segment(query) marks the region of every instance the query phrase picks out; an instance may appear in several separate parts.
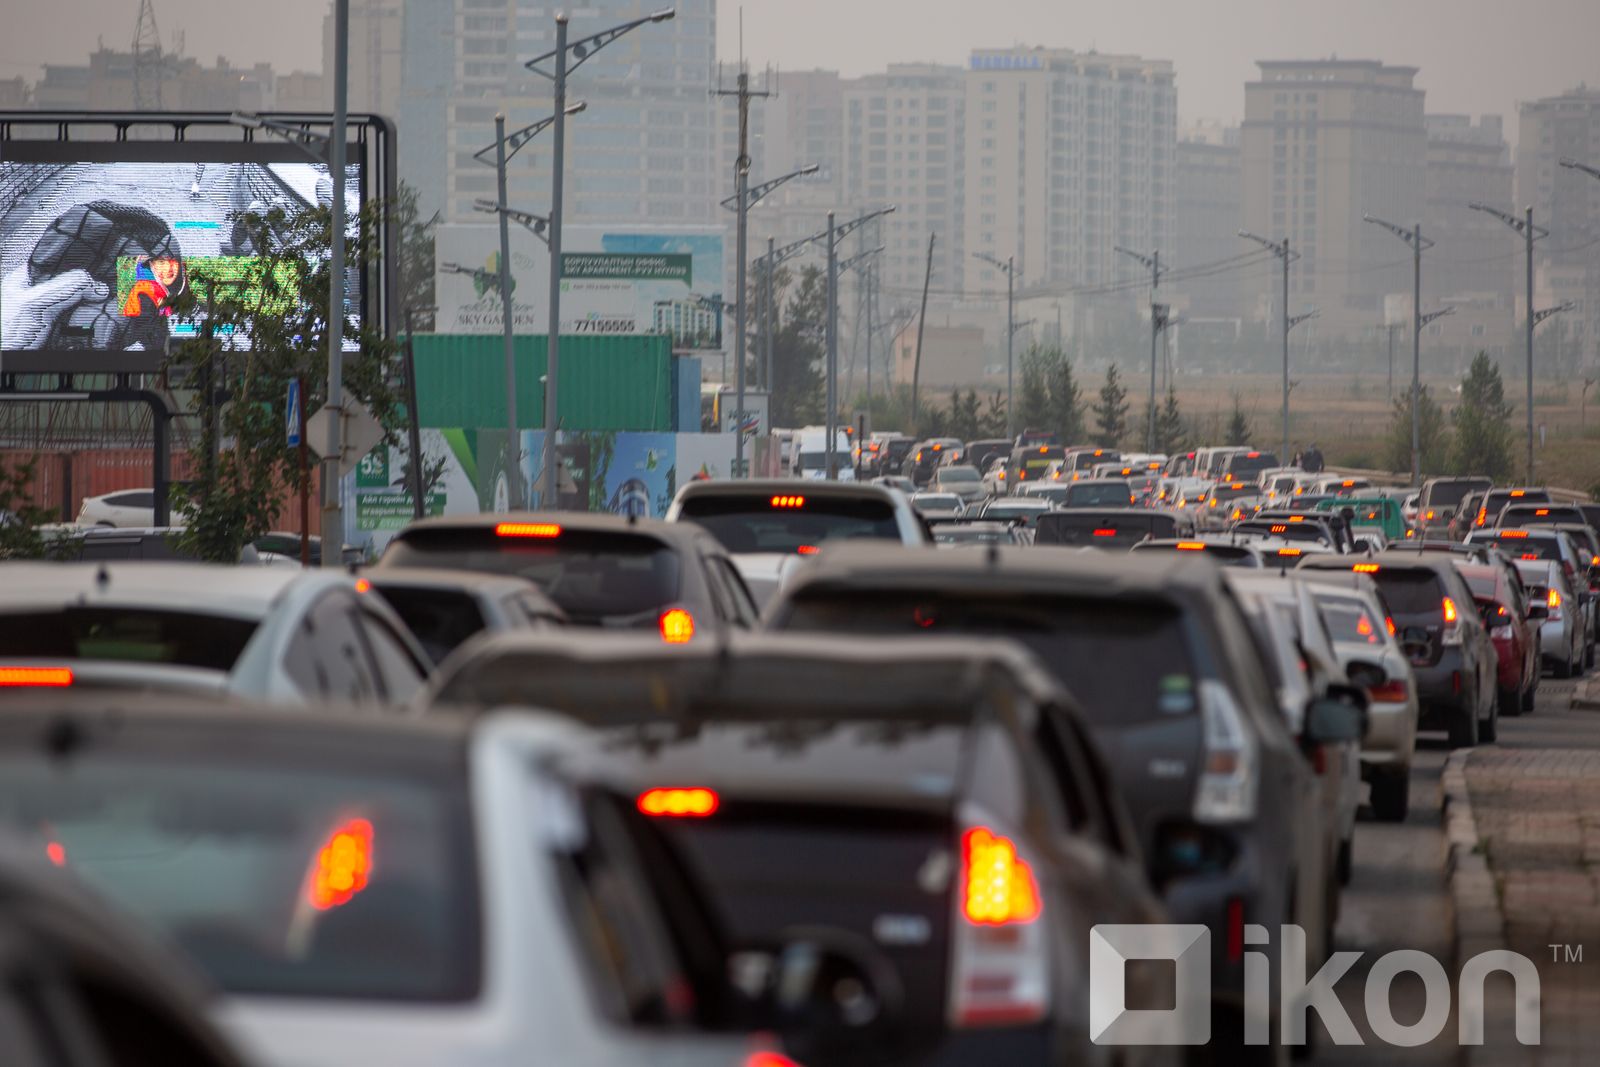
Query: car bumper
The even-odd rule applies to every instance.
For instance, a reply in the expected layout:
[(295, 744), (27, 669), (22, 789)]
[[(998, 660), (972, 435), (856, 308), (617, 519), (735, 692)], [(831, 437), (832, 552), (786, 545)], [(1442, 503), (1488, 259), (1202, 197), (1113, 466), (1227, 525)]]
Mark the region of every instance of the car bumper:
[(1363, 766), (1381, 764), (1410, 764), (1414, 751), (1417, 726), (1419, 717), (1416, 705), (1408, 701), (1404, 703), (1374, 703), (1368, 708), (1368, 731), (1362, 742), (1360, 758)]
[(1571, 620), (1564, 618), (1558, 621), (1546, 620), (1540, 627), (1540, 651), (1543, 658), (1565, 661), (1571, 653), (1572, 645)]
[(1224, 871), (1177, 877), (1166, 885), (1163, 894), (1172, 923), (1204, 925), (1211, 931), (1212, 975), (1212, 1000), (1238, 1007), (1243, 1003), (1244, 977), (1242, 955), (1237, 959), (1229, 957), (1229, 915), (1236, 902), (1241, 907), (1244, 922), (1262, 924), (1273, 930), (1294, 919), (1288, 912), (1270, 913), (1285, 905), (1262, 891), (1269, 878), (1281, 879), (1284, 872), (1271, 870), (1250, 838), (1237, 834), (1233, 839), (1239, 851), (1232, 864)]
[(1439, 662), (1431, 667), (1414, 667), (1421, 722), (1425, 726), (1447, 723), (1456, 717), (1477, 714), (1468, 686), (1472, 678), (1460, 647), (1446, 646), (1442, 651)]

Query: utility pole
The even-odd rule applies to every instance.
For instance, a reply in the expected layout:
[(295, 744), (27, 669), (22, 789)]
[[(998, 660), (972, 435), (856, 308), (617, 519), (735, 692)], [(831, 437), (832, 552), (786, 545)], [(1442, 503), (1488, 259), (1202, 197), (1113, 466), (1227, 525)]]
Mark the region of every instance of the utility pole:
[(1406, 242), (1412, 248), (1414, 261), (1413, 284), (1413, 375), (1411, 396), (1412, 446), (1411, 485), (1420, 485), (1421, 470), (1420, 425), (1420, 339), (1424, 323), (1421, 308), (1421, 275), (1422, 253), (1434, 243), (1422, 236), (1420, 222), (1409, 230), (1396, 224), (1366, 214), (1362, 220), (1380, 226)]
[(345, 165), (347, 137), (349, 0), (334, 0), (334, 113), (329, 156), (332, 202), (330, 206), (330, 269), (328, 378), (325, 403), (334, 414), (328, 419), (327, 446), (322, 453), (322, 567), (339, 569), (343, 564), (344, 525), (341, 464), (344, 405), (342, 376), (345, 287)]
[(975, 257), (1004, 272), (1007, 279), (1007, 318), (1006, 341), (1007, 371), (1007, 399), (1006, 422), (1008, 439), (1015, 441), (1014, 398), (1014, 335), (1017, 327), (1014, 314), (1014, 287), (1015, 271), (1014, 256), (1010, 256), (1004, 261), (984, 253), (974, 253)]
[[(866, 347), (865, 358), (866, 404), (869, 414), (871, 409), (872, 395), (872, 371), (874, 315), (874, 284), (876, 273), (874, 262), (869, 262), (866, 267)], [(857, 443), (864, 446), (863, 442)]]
[(775, 241), (769, 234), (763, 272), (763, 310), (764, 314), (763, 333), (763, 387), (767, 391), (769, 415), (771, 410), (773, 385), (773, 333), (777, 316), (774, 301)]
[(920, 382), (920, 371), (927, 304), (931, 279), (936, 238), (936, 232), (930, 232), (924, 282), (921, 296), (913, 366), (913, 374), (910, 411), (913, 434), (920, 435), (918, 420), (918, 393)]
[[(768, 237), (768, 252), (758, 260), (761, 265), (766, 291), (766, 321), (764, 331), (765, 363), (765, 381), (769, 394), (769, 405), (773, 386), (773, 357), (774, 335), (781, 317), (776, 301), (774, 272), (782, 264), (806, 251), (813, 243), (823, 241), (827, 236), (824, 230), (780, 248), (774, 248), (774, 238)], [(812, 172), (815, 168), (807, 168), (796, 174)]]
[(1155, 299), (1161, 273), (1159, 249), (1153, 251), (1150, 256), (1116, 245), (1115, 251), (1130, 257), (1151, 270), (1151, 292), (1150, 297), (1151, 323), (1147, 450), (1155, 452), (1156, 422), (1156, 373), (1158, 340), (1165, 324), (1165, 307), (1157, 303)]
[(748, 143), (749, 107), (752, 98), (770, 96), (768, 91), (752, 91), (749, 87), (749, 76), (741, 61), (736, 90), (730, 92), (718, 90), (716, 96), (737, 96), (739, 135), (738, 153), (734, 164), (735, 180), (736, 241), (735, 368), (736, 392), (734, 425), (736, 435), (735, 478), (746, 478), (745, 448), (746, 366), (747, 244), (748, 211), (751, 204), (748, 185), (751, 162)]
[[(1481, 203), (1470, 203), (1469, 208), (1496, 217), (1523, 238), (1525, 246), (1526, 321), (1525, 326), (1526, 370), (1526, 484), (1533, 485), (1535, 480), (1533, 379), (1534, 373), (1534, 332), (1538, 321), (1534, 306), (1534, 242), (1549, 235), (1549, 230), (1533, 225), (1533, 206), (1526, 206), (1522, 218)], [(1563, 166), (1569, 166), (1569, 161), (1562, 161)]]
[[(553, 81), (554, 131), (549, 228), (550, 271), (548, 309), (548, 338), (545, 395), (544, 499), (540, 501), (545, 508), (559, 507), (559, 406), (558, 381), (560, 346), (560, 287), (562, 275), (561, 233), (564, 204), (565, 127), (568, 76), (604, 47), (639, 26), (672, 20), (676, 9), (666, 9), (607, 29), (569, 44), (567, 14), (555, 14), (556, 48), (525, 63), (524, 67)], [(543, 70), (539, 64), (554, 60), (553, 72)], [(575, 58), (569, 63), (569, 50)]]
[(836, 478), (835, 459), (838, 416), (837, 402), (838, 384), (837, 320), (838, 314), (837, 292), (840, 267), (837, 248), (838, 242), (873, 219), (892, 213), (896, 208), (891, 206), (866, 213), (846, 222), (835, 224), (835, 212), (828, 212), (826, 236), (827, 260), (826, 382), (825, 451), (826, 477), (831, 480)]
[(1280, 308), (1282, 327), (1282, 377), (1280, 462), (1286, 462), (1290, 454), (1290, 427), (1289, 412), (1290, 394), (1289, 371), (1289, 336), (1292, 325), (1289, 308), (1290, 296), (1290, 264), (1300, 256), (1291, 250), (1290, 239), (1286, 236), (1280, 241), (1272, 241), (1253, 233), (1239, 230), (1239, 237), (1255, 242), (1280, 259), (1282, 268), (1282, 303)]

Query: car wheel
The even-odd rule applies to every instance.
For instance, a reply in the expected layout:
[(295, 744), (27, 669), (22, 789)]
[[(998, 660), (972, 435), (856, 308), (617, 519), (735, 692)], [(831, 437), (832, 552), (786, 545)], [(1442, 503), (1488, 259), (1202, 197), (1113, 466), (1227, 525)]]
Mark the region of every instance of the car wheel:
[(1499, 713), (1504, 716), (1514, 717), (1520, 715), (1523, 707), (1525, 696), (1525, 690), (1501, 690), (1498, 695)]
[(1371, 782), (1371, 804), (1375, 817), (1381, 821), (1395, 823), (1404, 822), (1408, 816), (1409, 800), (1409, 767), (1383, 769)]
[(1491, 706), (1491, 711), (1487, 717), (1479, 720), (1478, 728), (1479, 740), (1485, 743), (1491, 743), (1497, 741), (1498, 709), (1498, 699)]
[(1451, 750), (1474, 747), (1478, 742), (1479, 722), (1474, 704), (1469, 704), (1464, 713), (1459, 715), (1450, 723), (1448, 730), (1448, 746)]
[(1353, 875), (1353, 838), (1348, 838), (1341, 842), (1338, 853), (1336, 867), (1338, 881), (1341, 886), (1348, 886), (1351, 882)]
[(1557, 662), (1553, 666), (1553, 672), (1555, 678), (1562, 679), (1572, 678), (1574, 666), (1570, 650), (1565, 660)]
[(1539, 685), (1537, 671), (1534, 680), (1524, 688), (1521, 698), (1521, 712), (1530, 713), (1535, 710)]

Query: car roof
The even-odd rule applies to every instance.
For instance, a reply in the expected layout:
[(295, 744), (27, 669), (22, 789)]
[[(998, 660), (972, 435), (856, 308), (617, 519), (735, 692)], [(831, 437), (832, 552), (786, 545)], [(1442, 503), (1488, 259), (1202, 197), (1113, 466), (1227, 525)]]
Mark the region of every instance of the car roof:
[(1299, 566), (1311, 569), (1352, 569), (1356, 566), (1364, 564), (1376, 564), (1383, 569), (1404, 569), (1427, 570), (1441, 577), (1449, 573), (1453, 565), (1449, 556), (1441, 554), (1426, 554), (1401, 550), (1392, 550), (1364, 556), (1334, 555), (1317, 555), (1303, 558)]
[(521, 576), (491, 572), (419, 567), (375, 568), (362, 572), (380, 592), (386, 588), (410, 587), (460, 590), (487, 596), (499, 594), (532, 592), (544, 597), (537, 584)]
[[(702, 538), (710, 540), (709, 534), (691, 522), (668, 522), (661, 519), (616, 515), (608, 513), (551, 510), (442, 516), (413, 521), (397, 533), (393, 540), (398, 542), (415, 533), (460, 530), (492, 530), (501, 523), (556, 524), (564, 528), (584, 532), (602, 531), (649, 536), (678, 548)], [(781, 482), (791, 492), (802, 483), (808, 493), (815, 483)]]
[(345, 572), (304, 571), (288, 568), (238, 566), (166, 561), (92, 561), (51, 563), (6, 563), (0, 587), (0, 612), (28, 605), (38, 606), (63, 604), (137, 606), (207, 614), (226, 614), (260, 619), (294, 586), (349, 587), (353, 581)]
[(737, 479), (692, 481), (683, 486), (677, 493), (677, 501), (682, 501), (703, 496), (766, 496), (797, 493), (817, 497), (833, 497), (887, 501), (893, 500), (885, 486), (864, 482), (860, 483), (819, 480), (798, 481), (793, 479)]

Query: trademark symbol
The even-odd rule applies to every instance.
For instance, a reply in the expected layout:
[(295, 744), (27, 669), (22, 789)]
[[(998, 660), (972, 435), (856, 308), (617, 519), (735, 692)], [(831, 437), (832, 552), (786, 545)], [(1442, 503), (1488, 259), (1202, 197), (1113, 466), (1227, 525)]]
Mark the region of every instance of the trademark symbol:
[(1547, 945), (1552, 954), (1552, 962), (1557, 963), (1581, 964), (1583, 960), (1583, 945), (1577, 945), (1556, 943)]

